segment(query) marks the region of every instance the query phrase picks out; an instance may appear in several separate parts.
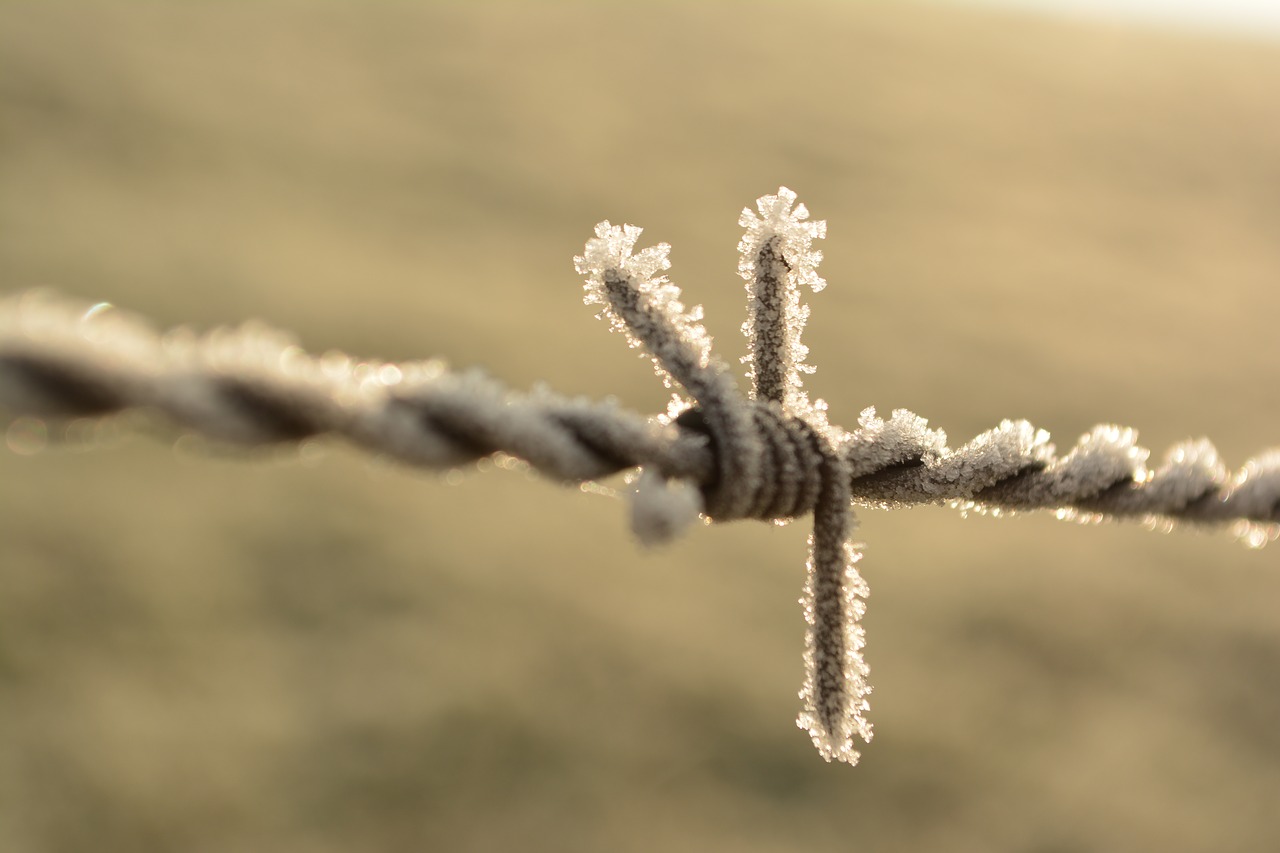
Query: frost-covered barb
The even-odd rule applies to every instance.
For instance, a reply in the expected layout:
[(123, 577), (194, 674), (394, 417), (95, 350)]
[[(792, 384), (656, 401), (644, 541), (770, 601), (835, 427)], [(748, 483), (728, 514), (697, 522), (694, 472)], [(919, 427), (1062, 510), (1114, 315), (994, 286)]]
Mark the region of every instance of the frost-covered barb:
[(703, 313), (700, 305), (687, 309), (682, 302), (680, 289), (663, 274), (670, 266), (670, 245), (663, 243), (632, 253), (643, 229), (632, 225), (614, 226), (605, 220), (595, 227), (596, 237), (587, 243), (583, 255), (574, 258), (575, 270), (586, 277), (584, 285), (584, 303), (603, 307), (598, 317), (607, 320), (613, 330), (624, 334), (632, 348), (646, 346), (659, 376), (669, 388), (674, 380), (686, 386), (715, 381), (724, 368), (711, 365), (711, 340), (701, 322)]
[(819, 497), (814, 509), (814, 530), (810, 537), (807, 576), (801, 601), (807, 626), (804, 651), (805, 680), (799, 695), (803, 705), (796, 724), (808, 732), (821, 756), (855, 765), (861, 755), (852, 747), (854, 734), (870, 743), (873, 728), (863, 713), (869, 710), (869, 668), (861, 654), (866, 642), (861, 620), (865, 613), (869, 588), (856, 567), (862, 556), (861, 545), (852, 538), (858, 524), (851, 505), (849, 466), (842, 453), (823, 439), (828, 451), (824, 456)]
[[(574, 267), (585, 277), (586, 304), (601, 304), (612, 328), (649, 352), (661, 379), (674, 378), (693, 398), (674, 405), (676, 423), (707, 432), (716, 455), (716, 479), (700, 485), (706, 515), (718, 521), (747, 517), (783, 521), (812, 512), (815, 520), (803, 603), (806, 621), (806, 671), (799, 725), (808, 731), (824, 759), (857, 763), (853, 735), (870, 740), (871, 727), (864, 717), (869, 689), (861, 650), (865, 642), (860, 624), (868, 588), (855, 567), (860, 554), (851, 537), (856, 524), (851, 503), (851, 467), (843, 451), (849, 437), (826, 421), (823, 405), (810, 403), (799, 380), (807, 350), (799, 340), (809, 309), (800, 302), (801, 284), (819, 290), (825, 284), (815, 271), (822, 254), (812, 249), (812, 240), (825, 234), (825, 223), (804, 221), (809, 214), (788, 188), (757, 200), (760, 216), (744, 210), (739, 272), (747, 279), (748, 319), (743, 328), (751, 348), (753, 399), (744, 398), (721, 362), (713, 358), (699, 308), (685, 311), (679, 289), (665, 277), (669, 247), (664, 244), (633, 253), (641, 229), (601, 222)], [(677, 515), (694, 507), (685, 494), (645, 476), (633, 502), (633, 525), (643, 542), (654, 540), (688, 523)]]
[(748, 317), (742, 327), (750, 348), (743, 361), (750, 366), (753, 397), (795, 405), (804, 399), (801, 373), (813, 373), (815, 368), (804, 363), (809, 351), (800, 338), (809, 315), (809, 307), (801, 302), (801, 290), (804, 285), (816, 293), (827, 285), (816, 272), (823, 254), (812, 247), (813, 240), (825, 237), (826, 221), (809, 221), (806, 206), (796, 203), (796, 193), (783, 186), (776, 195), (766, 195), (757, 200), (757, 213), (745, 207), (738, 221), (746, 230), (739, 244), (739, 275), (747, 281)]
[[(662, 244), (632, 253), (642, 229), (634, 226), (613, 226), (606, 220), (595, 227), (596, 237), (587, 243), (583, 255), (574, 258), (575, 270), (585, 277), (584, 300), (588, 305), (603, 305), (600, 317), (615, 331), (625, 334), (632, 347), (645, 347), (653, 362), (655, 371), (668, 387), (678, 382), (700, 403), (714, 441), (719, 439), (720, 478), (735, 482), (759, 482), (762, 447), (735, 383), (722, 362), (712, 359), (710, 337), (700, 322), (703, 313), (700, 305), (687, 310), (681, 300), (681, 290), (661, 273), (670, 267), (668, 245)], [(719, 518), (742, 517), (750, 512), (750, 495), (745, 491), (726, 491), (705, 510)], [(633, 517), (636, 531), (679, 529), (693, 519), (657, 526), (646, 512), (663, 513), (662, 503), (651, 495), (640, 501)], [(674, 403), (671, 414), (678, 419), (684, 407)], [(641, 536), (647, 541), (654, 538), (646, 533)]]
[(896, 409), (886, 420), (867, 407), (852, 434), (828, 423), (824, 403), (809, 400), (800, 381), (807, 350), (799, 341), (808, 310), (799, 299), (802, 288), (822, 289), (813, 242), (826, 232), (784, 187), (743, 213), (740, 272), (748, 280), (751, 393), (746, 396), (713, 351), (698, 308), (685, 308), (678, 288), (667, 278), (669, 246), (635, 250), (641, 229), (601, 223), (574, 266), (585, 279), (585, 301), (650, 356), (666, 385), (685, 389), (665, 416), (645, 417), (608, 402), (566, 398), (543, 388), (518, 394), (477, 370), (455, 372), (436, 360), (396, 364), (306, 352), (289, 336), (256, 323), (199, 334), (182, 329), (159, 335), (147, 324), (105, 304), (77, 304), (37, 292), (0, 299), (0, 428), (11, 451), (27, 454), (54, 440), (91, 442), (112, 415), (151, 415), (217, 441), (253, 447), (304, 444), (327, 434), (407, 464), (449, 470), (492, 456), (502, 468), (525, 465), (560, 483), (585, 483), (640, 468), (631, 508), (634, 533), (647, 545), (670, 539), (700, 516), (716, 522), (748, 518), (779, 522), (814, 514), (804, 598), (806, 671), (799, 722), (826, 759), (856, 762), (855, 737), (870, 740), (862, 626), (867, 587), (859, 572), (853, 506), (892, 509), (920, 504), (950, 504), (967, 513), (1050, 509), (1058, 518), (1085, 521), (1136, 519), (1159, 531), (1183, 524), (1228, 526), (1244, 544), (1257, 548), (1280, 537), (1280, 448), (1261, 453), (1232, 473), (1206, 439), (1183, 441), (1152, 466), (1133, 429), (1101, 424), (1060, 455), (1045, 431), (1011, 419), (957, 447), (915, 413)]

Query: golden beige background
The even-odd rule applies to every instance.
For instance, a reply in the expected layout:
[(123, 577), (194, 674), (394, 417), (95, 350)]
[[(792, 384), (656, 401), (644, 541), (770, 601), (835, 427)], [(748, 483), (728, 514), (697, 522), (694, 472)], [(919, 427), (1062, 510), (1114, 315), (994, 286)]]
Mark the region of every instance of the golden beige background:
[[(1184, 437), (1210, 435), (1231, 466), (1279, 440), (1280, 46), (901, 3), (271, 3), (17, 3), (0, 6), (0, 289), (43, 287), (200, 328), (256, 317), (295, 331), (305, 346), (393, 359), (440, 356), (524, 388), (537, 384), (659, 411), (667, 396), (646, 365), (586, 309), (571, 261), (600, 219), (632, 222), (673, 247), (673, 274), (731, 362), (742, 353), (743, 284), (735, 275), (738, 210), (785, 183), (828, 225), (826, 291), (810, 298), (811, 389), (847, 427), (864, 406), (912, 408), (959, 443), (1006, 418), (1026, 417), (1066, 447), (1097, 421), (1134, 425), (1157, 454)], [(1224, 532), (1156, 534), (1134, 524), (1081, 527), (1044, 516), (964, 519), (948, 508), (862, 513), (876, 737), (857, 768), (825, 765), (793, 724), (800, 673), (805, 528), (742, 524), (696, 530), (663, 551), (642, 552), (627, 532), (625, 504), (501, 470), (447, 479), (377, 463), (338, 445), (319, 456), (191, 453), (172, 441), (129, 436), (107, 447), (0, 453), (0, 851), (903, 851), (1268, 850), (1280, 837), (1280, 550), (1247, 551)]]

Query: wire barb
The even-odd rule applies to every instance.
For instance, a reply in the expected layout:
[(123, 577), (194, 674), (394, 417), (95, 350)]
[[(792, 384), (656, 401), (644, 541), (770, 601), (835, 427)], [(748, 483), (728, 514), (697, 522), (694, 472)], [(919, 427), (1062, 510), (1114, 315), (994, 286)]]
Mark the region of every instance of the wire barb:
[(857, 525), (850, 497), (851, 466), (838, 448), (849, 440), (847, 434), (827, 423), (822, 404), (812, 404), (803, 388), (802, 373), (814, 371), (804, 362), (809, 350), (800, 340), (810, 309), (801, 300), (802, 284), (820, 292), (826, 282), (816, 273), (822, 254), (812, 248), (812, 240), (825, 236), (825, 221), (809, 222), (806, 206), (796, 204), (796, 194), (785, 187), (757, 200), (758, 215), (745, 208), (738, 223), (746, 229), (740, 244), (739, 273), (747, 281), (748, 317), (742, 328), (748, 340), (753, 398), (762, 411), (772, 412), (785, 425), (807, 431), (813, 464), (809, 470), (786, 469), (770, 479), (773, 493), (805, 494), (804, 511), (812, 509), (814, 517), (803, 604), (806, 624), (805, 679), (800, 695), (803, 705), (796, 724), (808, 732), (823, 759), (856, 764), (860, 755), (852, 746), (854, 733), (869, 743), (873, 732), (863, 713), (868, 710), (868, 667), (861, 654), (866, 639), (860, 623), (869, 589), (856, 567), (862, 552), (851, 536)]

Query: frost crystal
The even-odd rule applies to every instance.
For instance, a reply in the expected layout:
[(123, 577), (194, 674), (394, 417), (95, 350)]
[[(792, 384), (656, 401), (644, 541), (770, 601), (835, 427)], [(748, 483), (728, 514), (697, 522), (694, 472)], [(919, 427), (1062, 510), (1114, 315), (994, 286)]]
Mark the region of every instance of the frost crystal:
[(1206, 438), (1182, 443), (1169, 450), (1166, 455), (1162, 466), (1150, 476), (1146, 483), (1146, 490), (1159, 501), (1173, 506), (1184, 507), (1192, 501), (1221, 486), (1227, 479), (1227, 471), (1219, 457), (1216, 449)]
[[(854, 734), (869, 743), (874, 730), (864, 714), (870, 709), (867, 697), (872, 689), (867, 680), (869, 669), (862, 655), (866, 643), (865, 632), (860, 622), (865, 612), (869, 588), (856, 567), (861, 557), (860, 545), (845, 537), (833, 548), (824, 548), (817, 538), (825, 533), (817, 526), (810, 540), (810, 559), (802, 604), (807, 625), (804, 656), (805, 680), (799, 695), (803, 705), (796, 724), (808, 732), (816, 748), (825, 760), (856, 764), (861, 754), (853, 747)], [(853, 529), (852, 514), (847, 512), (848, 524), (840, 533)]]
[[(575, 269), (584, 277), (584, 302), (588, 305), (602, 305), (600, 317), (608, 321), (612, 330), (623, 333), (633, 349), (654, 342), (644, 340), (637, 322), (644, 324), (644, 317), (624, 317), (617, 303), (617, 289), (628, 288), (637, 295), (639, 304), (634, 307), (646, 313), (652, 312), (678, 333), (678, 340), (665, 341), (661, 349), (649, 346), (655, 371), (671, 387), (671, 375), (665, 367), (687, 362), (691, 370), (707, 369), (710, 360), (711, 338), (701, 324), (703, 314), (701, 305), (686, 309), (681, 300), (681, 290), (661, 273), (670, 268), (669, 244), (661, 243), (632, 254), (642, 229), (633, 225), (613, 226), (606, 220), (595, 226), (596, 237), (587, 243), (583, 255), (574, 257)], [(654, 333), (669, 338), (665, 331), (648, 322)]]
[(1135, 430), (1114, 425), (1099, 425), (1083, 436), (1072, 451), (1049, 467), (1047, 472), (1053, 475), (1052, 486), (1041, 499), (1044, 504), (1056, 506), (1074, 498), (1094, 495), (1129, 476), (1140, 482), (1148, 478), (1145, 464), (1150, 452), (1136, 444), (1137, 434)]
[(859, 429), (850, 437), (845, 454), (853, 477), (859, 477), (892, 465), (918, 459), (930, 464), (940, 458), (946, 447), (945, 431), (929, 429), (927, 420), (905, 409), (894, 409), (888, 422), (877, 416), (875, 407), (869, 407), (860, 412)]
[[(1249, 462), (1237, 473), (1231, 485), (1230, 498), (1241, 506), (1240, 514), (1261, 516), (1274, 511), (1277, 502), (1276, 495), (1280, 493), (1280, 451), (1274, 450), (1262, 454)], [(1245, 538), (1255, 548), (1275, 538), (1275, 526), (1271, 525), (1271, 531), (1260, 541), (1254, 528)]]
[(757, 200), (757, 214), (748, 208), (743, 210), (738, 223), (746, 230), (739, 244), (739, 275), (745, 279), (749, 305), (749, 316), (742, 328), (749, 344), (749, 353), (742, 361), (749, 365), (754, 395), (759, 398), (776, 400), (788, 405), (805, 399), (800, 373), (813, 373), (815, 369), (804, 362), (809, 350), (800, 340), (810, 309), (800, 301), (800, 286), (809, 286), (815, 293), (825, 288), (825, 281), (816, 273), (823, 253), (812, 248), (812, 241), (826, 236), (826, 221), (807, 221), (809, 213), (803, 204), (796, 204), (796, 193), (782, 186), (776, 195), (766, 195)]

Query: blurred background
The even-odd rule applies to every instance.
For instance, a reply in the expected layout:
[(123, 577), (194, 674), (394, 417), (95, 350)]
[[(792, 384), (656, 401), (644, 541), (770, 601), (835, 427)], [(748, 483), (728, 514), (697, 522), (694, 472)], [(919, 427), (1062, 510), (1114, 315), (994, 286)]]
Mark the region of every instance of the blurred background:
[[(959, 443), (1007, 418), (1028, 418), (1066, 447), (1098, 421), (1133, 425), (1156, 454), (1183, 438), (1209, 435), (1231, 467), (1280, 440), (1280, 239), (1280, 43), (1266, 37), (948, 4), (820, 2), (267, 3), (7, 3), (0, 7), (0, 290), (42, 287), (202, 329), (255, 317), (296, 332), (305, 347), (391, 359), (440, 356), (526, 389), (534, 383), (660, 412), (667, 396), (646, 365), (585, 308), (571, 261), (601, 218), (646, 226), (643, 243), (673, 243), (673, 279), (702, 305), (722, 357), (739, 357), (745, 294), (735, 272), (738, 210), (786, 184), (828, 225), (825, 291), (810, 298), (811, 389), (848, 428), (864, 406), (912, 408)], [(1280, 838), (1280, 550), (1247, 551), (1225, 532), (1156, 534), (1134, 524), (1082, 527), (1039, 516), (964, 519), (948, 508), (862, 513), (875, 738), (857, 768), (824, 764), (794, 723), (801, 672), (805, 524), (703, 527), (659, 552), (633, 544), (623, 503), (500, 470), (447, 477), (379, 464), (342, 446), (266, 458), (183, 452), (179, 443), (127, 436), (107, 448), (0, 449), (0, 851), (906, 851), (1267, 850)]]

